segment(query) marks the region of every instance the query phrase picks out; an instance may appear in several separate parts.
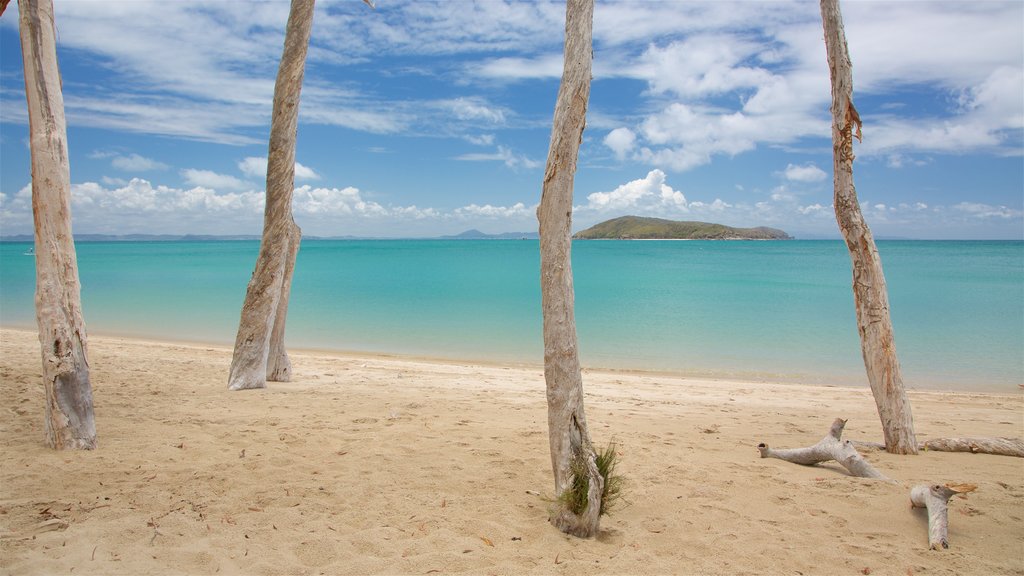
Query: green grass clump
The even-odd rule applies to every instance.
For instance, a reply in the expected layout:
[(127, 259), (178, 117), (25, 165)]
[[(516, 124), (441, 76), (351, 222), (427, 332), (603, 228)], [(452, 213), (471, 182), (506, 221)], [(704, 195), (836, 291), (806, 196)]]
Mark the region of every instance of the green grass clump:
[[(604, 481), (604, 488), (601, 495), (599, 515), (604, 515), (608, 513), (614, 504), (621, 496), (624, 483), (624, 478), (616, 473), (617, 457), (614, 441), (595, 455), (595, 462), (599, 473)], [(571, 471), (573, 475), (573, 484), (559, 496), (559, 502), (574, 514), (581, 515), (588, 507), (589, 477), (584, 456), (580, 455), (571, 463)]]

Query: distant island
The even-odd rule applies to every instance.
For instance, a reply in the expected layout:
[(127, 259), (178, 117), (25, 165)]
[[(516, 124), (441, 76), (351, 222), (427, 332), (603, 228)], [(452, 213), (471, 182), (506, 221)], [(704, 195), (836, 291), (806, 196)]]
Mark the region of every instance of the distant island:
[(606, 221), (575, 234), (573, 239), (678, 239), (707, 240), (785, 240), (793, 238), (782, 230), (766, 227), (746, 228), (736, 228), (720, 224), (690, 221), (674, 221), (656, 218), (631, 216), (625, 216)]
[(538, 239), (538, 232), (534, 231), (530, 232), (512, 232), (493, 234), (485, 233), (475, 229), (472, 229), (457, 235), (441, 236), (440, 239), (449, 240), (473, 240), (490, 239), (503, 240)]

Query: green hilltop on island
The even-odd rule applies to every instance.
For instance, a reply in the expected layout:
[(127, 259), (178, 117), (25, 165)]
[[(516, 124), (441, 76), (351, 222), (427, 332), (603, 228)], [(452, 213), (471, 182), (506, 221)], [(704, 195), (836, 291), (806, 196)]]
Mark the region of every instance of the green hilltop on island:
[(793, 238), (782, 230), (767, 227), (745, 228), (736, 228), (720, 224), (690, 221), (674, 221), (656, 218), (631, 216), (625, 216), (602, 222), (575, 234), (573, 239), (672, 239), (681, 240), (685, 239), (696, 240), (787, 240)]

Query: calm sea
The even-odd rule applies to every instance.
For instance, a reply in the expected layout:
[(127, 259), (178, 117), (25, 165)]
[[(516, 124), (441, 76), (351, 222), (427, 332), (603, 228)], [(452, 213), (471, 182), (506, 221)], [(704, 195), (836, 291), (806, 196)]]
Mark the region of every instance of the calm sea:
[[(854, 318), (849, 258), (840, 241), (729, 242), (577, 241), (572, 248), (581, 357), (585, 367), (635, 369), (822, 384), (866, 384)], [(290, 347), (372, 352), (536, 364), (543, 363), (537, 241), (306, 241), (302, 244), (290, 304), (287, 339)], [(879, 241), (888, 282), (897, 347), (907, 387), (1014, 392), (1024, 381), (1024, 242)], [(258, 249), (258, 242), (115, 242), (77, 244), (85, 314), (90, 332), (232, 344), (244, 295)], [(29, 244), (0, 243), (0, 325), (34, 329), (34, 258), (25, 254)]]

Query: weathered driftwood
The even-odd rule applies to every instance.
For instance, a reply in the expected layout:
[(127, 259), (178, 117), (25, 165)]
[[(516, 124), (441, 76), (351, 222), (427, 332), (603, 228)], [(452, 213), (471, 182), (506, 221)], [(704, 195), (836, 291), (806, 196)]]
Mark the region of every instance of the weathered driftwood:
[(284, 48), (275, 85), (268, 155), (264, 225), (259, 254), (243, 305), (230, 370), (228, 386), (232, 390), (262, 388), (266, 386), (271, 336), (280, 309), (286, 265), (293, 244), (290, 240), (295, 225), (292, 214), (296, 139), (300, 96), (316, 0), (292, 0), (287, 26)]
[[(917, 444), (920, 451), (962, 452), (1019, 457), (1024, 458), (1024, 441), (1020, 438), (994, 437), (953, 437), (931, 439)], [(858, 449), (885, 450), (885, 445), (881, 443), (852, 441)]]
[(817, 443), (809, 447), (790, 449), (773, 449), (763, 442), (757, 446), (762, 458), (776, 458), (797, 464), (809, 466), (828, 461), (834, 460), (845, 468), (852, 476), (889, 480), (862, 457), (850, 441), (842, 441), (841, 436), (847, 420), (837, 418), (833, 423), (828, 434)]
[(917, 447), (910, 404), (905, 392), (895, 346), (885, 279), (881, 260), (870, 230), (861, 211), (853, 181), (853, 138), (861, 139), (861, 120), (853, 104), (852, 69), (838, 0), (820, 0), (832, 90), (832, 127), (834, 171), (834, 207), (838, 224), (848, 248), (852, 265), (854, 301), (864, 363), (872, 392), (880, 418), (887, 451), (898, 454), (917, 454)]
[(966, 493), (976, 489), (976, 485), (966, 484), (955, 485), (951, 484), (942, 485), (936, 484), (921, 484), (913, 487), (910, 492), (911, 507), (926, 508), (928, 515), (929, 545), (930, 549), (937, 550), (949, 548), (948, 539), (948, 500), (953, 496), (960, 493)]
[(593, 0), (568, 0), (566, 6), (564, 68), (556, 103), (549, 151), (538, 212), (541, 259), (541, 276), (545, 373), (547, 392), (549, 439), (556, 494), (561, 495), (574, 484), (573, 462), (583, 462), (588, 478), (588, 505), (577, 515), (556, 499), (549, 521), (562, 531), (580, 537), (594, 536), (598, 531), (603, 480), (597, 468), (584, 412), (582, 380), (574, 315), (574, 295), (570, 253), (571, 247), (571, 220), (574, 176), (589, 97), (591, 80)]
[(954, 437), (952, 438), (943, 438), (931, 439), (919, 444), (920, 450), (926, 450), (950, 452), (966, 452), (1019, 457), (1024, 458), (1024, 440), (1017, 438), (995, 437)]
[(81, 303), (76, 253), (72, 233), (70, 177), (65, 114), (56, 50), (56, 33), (52, 0), (20, 0), (19, 5), (19, 23), (24, 69), (30, 138), (32, 203), (34, 219), (36, 279), (35, 307), (41, 348), (45, 406), (45, 430), (47, 444), (54, 449), (94, 449), (96, 445), (95, 421), (87, 351), (87, 338)]

